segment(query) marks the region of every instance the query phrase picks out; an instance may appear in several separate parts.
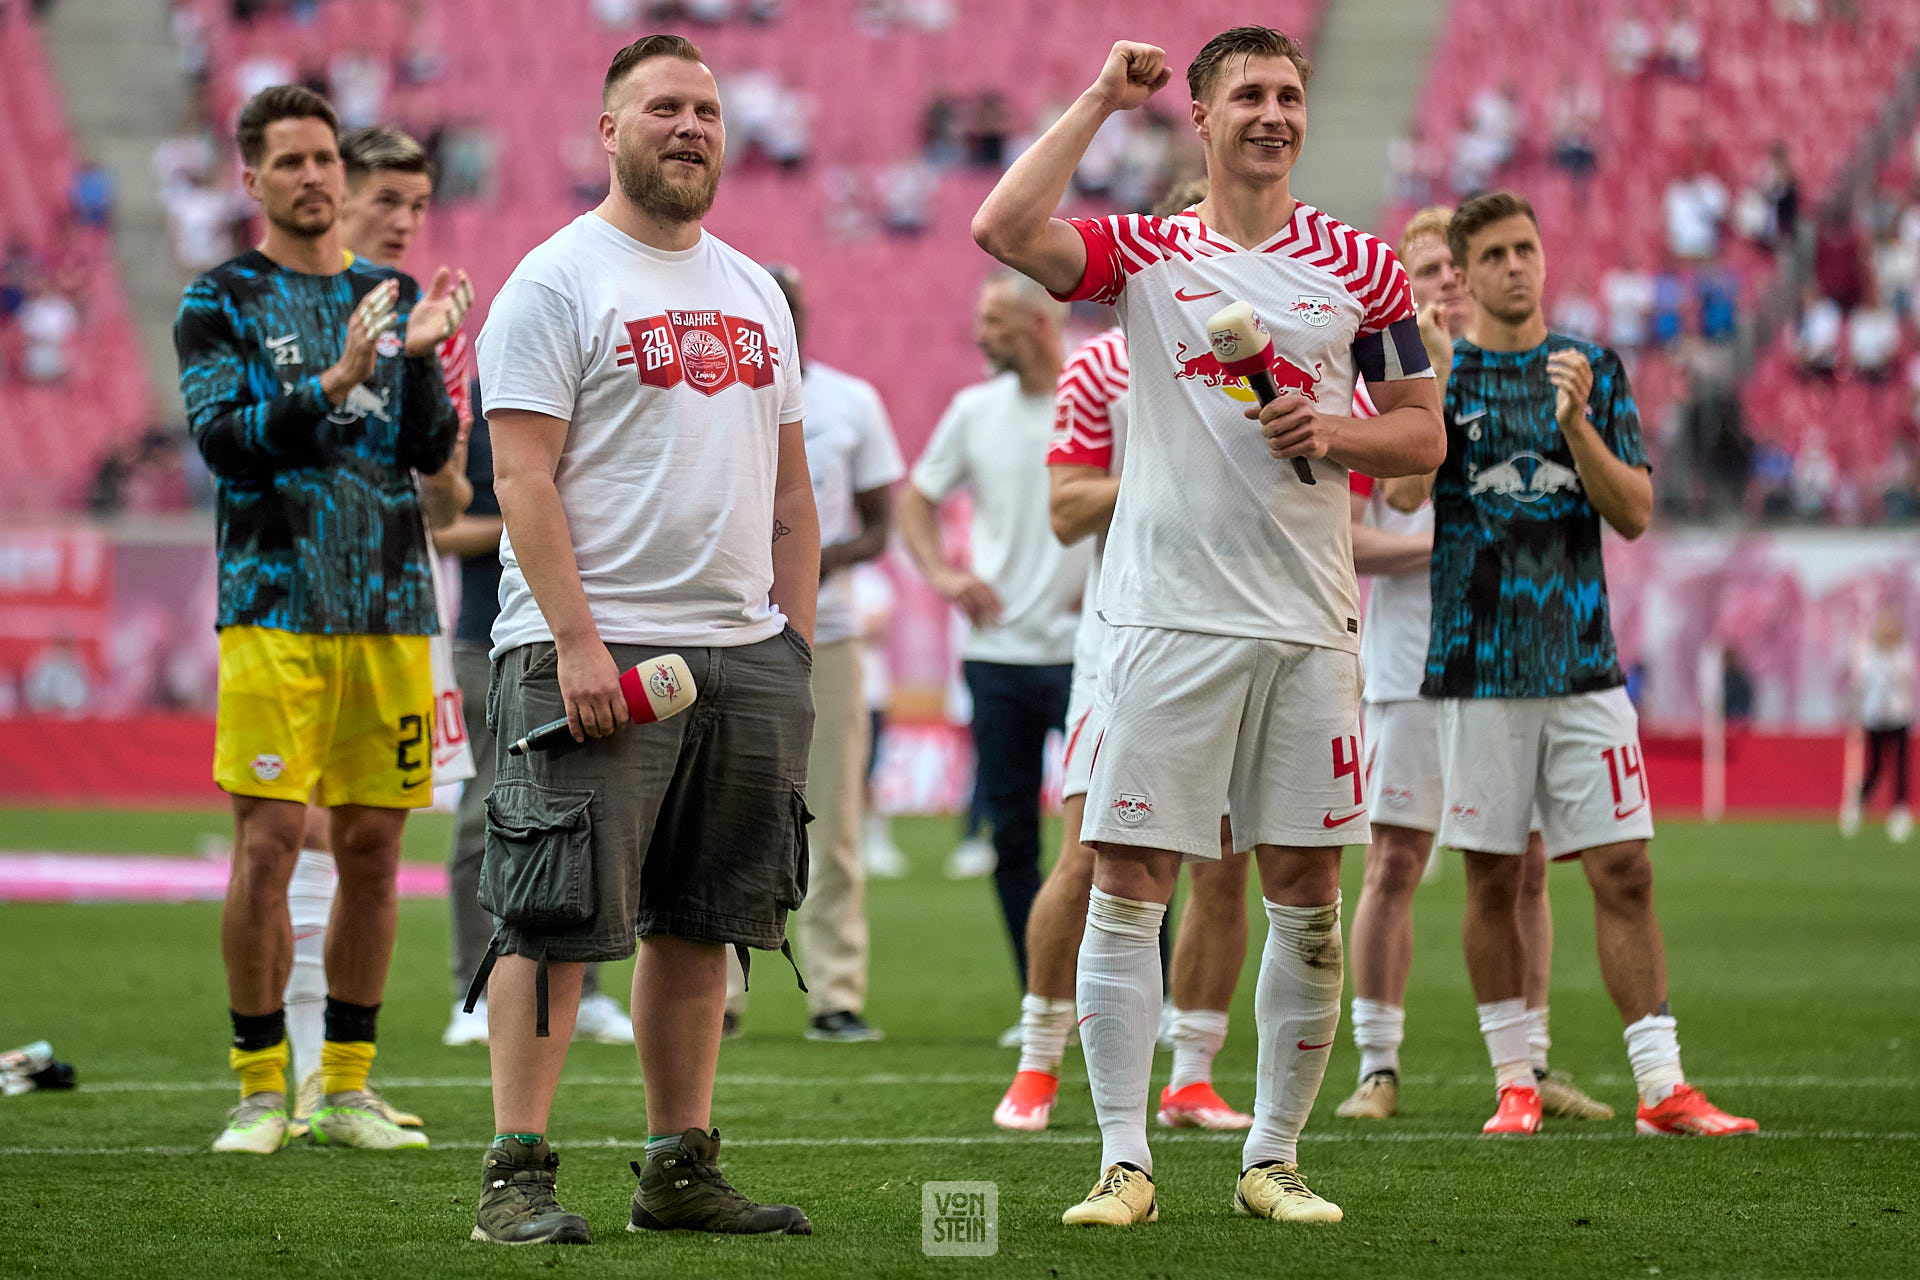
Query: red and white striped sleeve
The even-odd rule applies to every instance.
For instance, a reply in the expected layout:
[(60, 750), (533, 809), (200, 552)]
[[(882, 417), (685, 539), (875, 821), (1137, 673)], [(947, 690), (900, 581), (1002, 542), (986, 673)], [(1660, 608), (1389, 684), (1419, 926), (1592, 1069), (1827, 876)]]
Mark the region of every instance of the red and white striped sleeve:
[(1065, 363), (1056, 385), (1054, 427), (1046, 459), (1048, 466), (1071, 465), (1110, 469), (1113, 455), (1113, 427), (1110, 408), (1128, 389), (1129, 369), (1124, 335), (1116, 327), (1093, 337), (1076, 349)]
[(1117, 301), (1130, 276), (1173, 256), (1192, 257), (1181, 243), (1185, 233), (1176, 220), (1145, 215), (1113, 215), (1096, 219), (1067, 219), (1086, 244), (1087, 264), (1080, 284), (1068, 294), (1055, 295), (1064, 301), (1092, 301), (1110, 305)]
[(1350, 416), (1363, 419), (1378, 416), (1378, 410), (1372, 401), (1364, 379), (1356, 379), (1354, 389)]
[(443, 341), (436, 350), (440, 364), (445, 388), (455, 408), (461, 428), (470, 428), (473, 420), (472, 385), (477, 376), (477, 363), (474, 348), (464, 329), (460, 329)]

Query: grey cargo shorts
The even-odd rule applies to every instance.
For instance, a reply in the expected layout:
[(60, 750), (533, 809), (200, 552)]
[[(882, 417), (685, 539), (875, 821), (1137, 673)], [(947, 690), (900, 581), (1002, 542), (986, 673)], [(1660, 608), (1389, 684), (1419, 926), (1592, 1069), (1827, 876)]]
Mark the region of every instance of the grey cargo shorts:
[(499, 773), (489, 797), (478, 900), (500, 921), (491, 951), (550, 961), (613, 961), (633, 955), (637, 939), (656, 934), (761, 949), (783, 948), (786, 917), (805, 897), (808, 874), (804, 788), (814, 715), (810, 690), (811, 651), (790, 626), (762, 642), (736, 647), (672, 649), (613, 644), (608, 649), (621, 670), (672, 651), (686, 658), (699, 694), (693, 708), (661, 723), (628, 725), (611, 736), (560, 752), (510, 756), (508, 745), (533, 729), (564, 716), (554, 644), (536, 642), (507, 651), (494, 660), (485, 715), (495, 737)]

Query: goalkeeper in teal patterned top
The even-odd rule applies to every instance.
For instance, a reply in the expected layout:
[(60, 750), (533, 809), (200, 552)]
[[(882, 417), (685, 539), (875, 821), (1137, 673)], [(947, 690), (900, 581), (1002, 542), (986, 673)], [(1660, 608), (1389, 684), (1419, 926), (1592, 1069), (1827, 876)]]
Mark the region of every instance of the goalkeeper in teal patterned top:
[(424, 1147), (426, 1136), (394, 1125), (366, 1085), (396, 922), (395, 879), (405, 812), (430, 802), (434, 698), (427, 638), (437, 624), (424, 528), (412, 471), (434, 472), (452, 453), (458, 424), (433, 349), (457, 327), (462, 300), (446, 293), (425, 299), (408, 276), (346, 257), (337, 218), (346, 189), (334, 115), (323, 97), (286, 85), (260, 92), (241, 111), (237, 132), (247, 192), (260, 204), (266, 230), (258, 247), (194, 280), (174, 327), (189, 426), (218, 484), (220, 679), (214, 779), (233, 796), (236, 836), (221, 933), (233, 1032), (229, 1058), (242, 1096), (214, 1150), (270, 1154), (287, 1140), (285, 992), (293, 946), (287, 896), (309, 800), (330, 810), (339, 902), (327, 950), (322, 1106), (311, 1119), (314, 1141), (372, 1148)]
[(1449, 453), (1434, 482), (1433, 614), (1424, 695), (1439, 698), (1444, 807), (1436, 842), (1463, 850), (1467, 880), (1466, 958), (1495, 1079), (1497, 1106), (1486, 1133), (1531, 1134), (1541, 1128), (1543, 1105), (1532, 1068), (1516, 905), (1530, 830), (1538, 826), (1549, 858), (1579, 857), (1594, 895), (1600, 969), (1619, 1012), (1639, 1099), (1637, 1128), (1643, 1134), (1727, 1135), (1756, 1132), (1756, 1122), (1720, 1111), (1686, 1082), (1667, 991), (1664, 944), (1652, 905), (1650, 797), (1634, 708), (1627, 698), (1610, 625), (1601, 550), (1602, 520), (1628, 539), (1646, 531), (1653, 493), (1636, 410), (1619, 359), (1611, 351), (1548, 331), (1540, 306), (1546, 270), (1537, 222), (1528, 203), (1498, 191), (1465, 201), (1448, 225), (1449, 249), (1475, 307), (1467, 337), (1457, 341), (1444, 404)]

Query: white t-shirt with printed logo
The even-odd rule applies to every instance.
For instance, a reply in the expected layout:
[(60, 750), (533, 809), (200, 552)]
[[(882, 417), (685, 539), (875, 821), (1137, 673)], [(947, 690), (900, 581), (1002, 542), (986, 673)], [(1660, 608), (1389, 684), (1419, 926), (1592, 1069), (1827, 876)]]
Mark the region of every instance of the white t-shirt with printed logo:
[(1049, 478), (1045, 462), (1052, 432), (1053, 396), (1023, 394), (1017, 374), (1006, 373), (957, 393), (910, 473), (915, 489), (935, 504), (964, 487), (970, 489), (974, 503), (969, 538), (972, 572), (992, 587), (1003, 605), (995, 623), (970, 627), (962, 651), (964, 659), (1013, 665), (1049, 665), (1070, 663), (1089, 550), (1084, 544), (1064, 549), (1052, 533), (1049, 511)]
[[(603, 642), (727, 647), (754, 643), (779, 633), (786, 619), (771, 603), (773, 505), (780, 426), (802, 420), (803, 401), (791, 313), (771, 275), (710, 233), (685, 252), (654, 250), (590, 213), (577, 218), (524, 258), (492, 304), (478, 347), (484, 409), (536, 411), (570, 423), (554, 479), (566, 515), (583, 588)], [(501, 611), (492, 631), (494, 653), (552, 637), (506, 535), (502, 537)]]
[[(807, 407), (805, 427), (806, 449), (823, 547), (847, 541), (861, 532), (854, 495), (893, 484), (904, 475), (904, 464), (886, 412), (876, 388), (861, 379), (813, 360), (805, 363), (803, 386)], [(860, 634), (851, 569), (841, 569), (820, 582), (815, 630), (815, 645), (855, 638)]]
[(1237, 299), (1250, 303), (1273, 336), (1275, 380), (1331, 412), (1347, 412), (1358, 374), (1375, 383), (1432, 376), (1416, 327), (1406, 275), (1388, 246), (1300, 203), (1288, 225), (1264, 244), (1243, 249), (1206, 227), (1192, 211), (1170, 218), (1130, 215), (1072, 222), (1088, 245), (1087, 271), (1071, 297), (1113, 303), (1127, 340), (1130, 377), (1129, 455), (1107, 544), (1101, 586), (1101, 611), (1108, 623), (1271, 639), (1356, 651), (1359, 637), (1358, 591), (1351, 555), (1346, 469), (1326, 459), (1311, 462), (1318, 484), (1300, 483), (1290, 462), (1271, 458), (1258, 424), (1242, 413), (1256, 401), (1243, 383), (1226, 375), (1212, 355), (1204, 324), (1219, 308)]
[[(1128, 368), (1125, 336), (1115, 327), (1088, 339), (1069, 356), (1056, 383), (1054, 428), (1046, 459), (1048, 466), (1065, 465), (1089, 466), (1118, 475), (1124, 457), (1127, 419)], [(1091, 539), (1090, 559), (1072, 657), (1077, 675), (1084, 676), (1098, 671), (1107, 628), (1098, 613), (1098, 588), (1106, 536), (1104, 532)]]

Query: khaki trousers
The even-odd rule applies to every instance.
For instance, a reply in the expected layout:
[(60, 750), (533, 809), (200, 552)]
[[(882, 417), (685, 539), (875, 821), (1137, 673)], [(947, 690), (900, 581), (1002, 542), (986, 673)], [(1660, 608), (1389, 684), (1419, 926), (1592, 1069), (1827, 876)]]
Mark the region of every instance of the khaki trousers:
[[(809, 826), (810, 880), (805, 901), (789, 925), (808, 986), (809, 1015), (863, 1011), (866, 997), (869, 942), (864, 896), (864, 866), (861, 854), (864, 777), (870, 727), (862, 697), (860, 640), (849, 639), (821, 644), (814, 649), (811, 684), (816, 720), (808, 762), (807, 804), (815, 819)], [(729, 951), (728, 1008), (738, 1015), (746, 1003), (738, 961)]]

